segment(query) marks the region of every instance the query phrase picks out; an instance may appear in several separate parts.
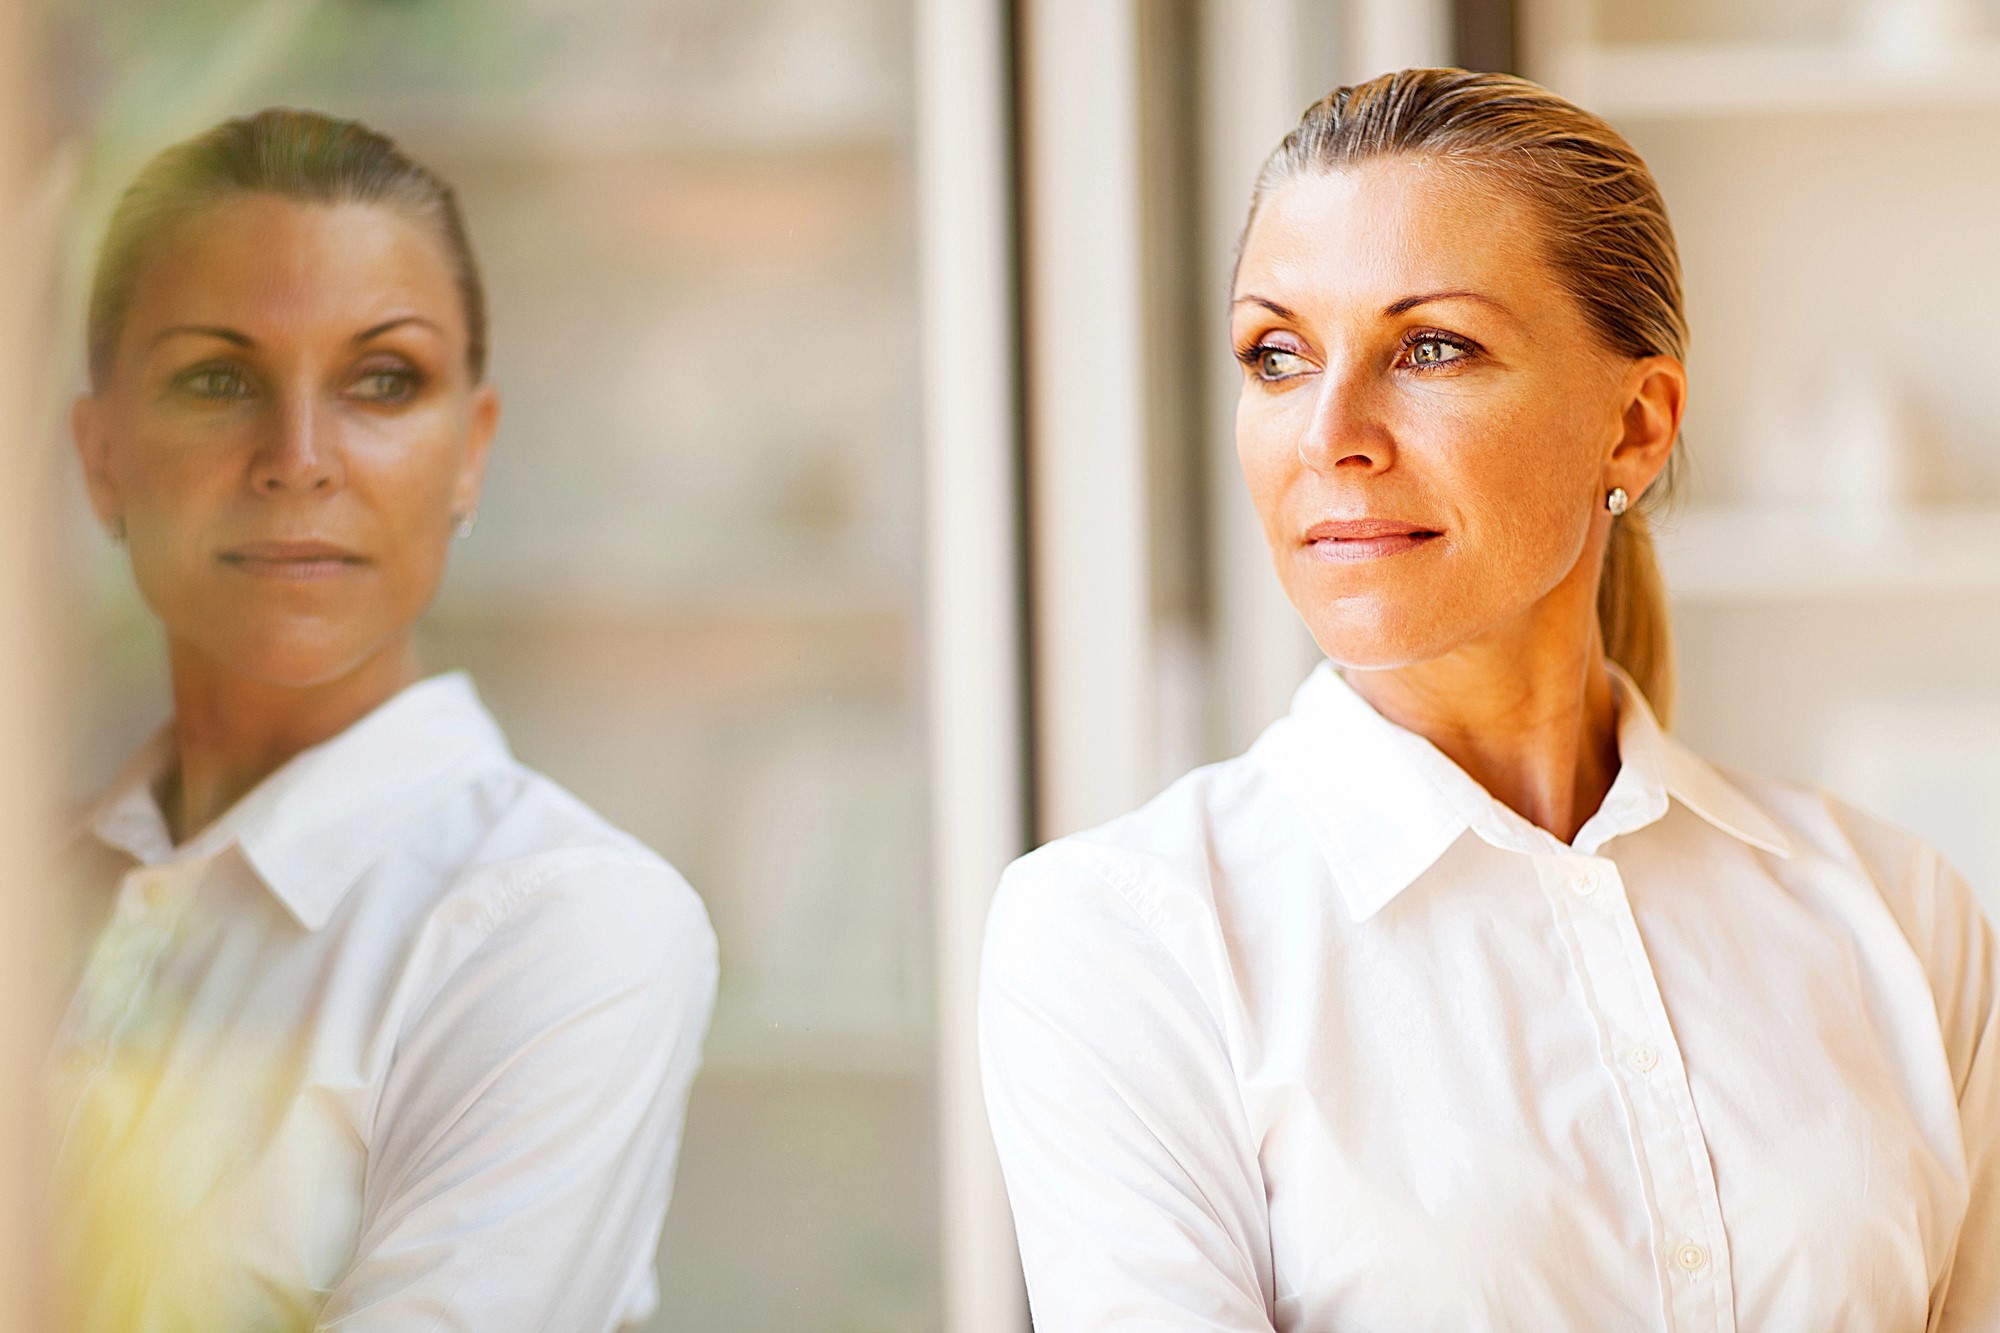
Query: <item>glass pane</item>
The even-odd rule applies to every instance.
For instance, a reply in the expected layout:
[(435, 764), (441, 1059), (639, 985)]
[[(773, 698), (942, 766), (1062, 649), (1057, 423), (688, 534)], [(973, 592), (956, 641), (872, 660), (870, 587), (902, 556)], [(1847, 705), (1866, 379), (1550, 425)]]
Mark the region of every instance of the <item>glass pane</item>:
[[(723, 988), (664, 1242), (662, 1329), (919, 1330), (939, 1325), (918, 602), (921, 584), (911, 173), (910, 5), (902, 0), (72, 0), (57, 11), (61, 129), (73, 143), (78, 224), (62, 336), (74, 347), (91, 242), (116, 192), (147, 155), (223, 116), (282, 102), (356, 116), (393, 135), (458, 186), (491, 289), (493, 376), (506, 407), (476, 533), (461, 545), (424, 635), (430, 668), (468, 667), (521, 756), (670, 858), (703, 893), (722, 942)], [(166, 713), (158, 636), (117, 553), (72, 502), (77, 637), (71, 711), (74, 787), (92, 790)]]

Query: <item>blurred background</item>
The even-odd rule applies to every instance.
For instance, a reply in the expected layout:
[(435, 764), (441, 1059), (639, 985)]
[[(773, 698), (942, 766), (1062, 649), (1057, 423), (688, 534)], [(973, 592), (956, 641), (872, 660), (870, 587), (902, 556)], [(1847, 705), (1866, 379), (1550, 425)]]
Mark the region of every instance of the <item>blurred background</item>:
[(83, 507), (62, 422), (81, 375), (81, 307), (98, 233), (119, 188), (152, 152), (225, 116), (283, 102), (358, 117), (395, 136), (459, 187), (489, 283), (504, 418), (486, 499), (425, 630), (430, 665), (469, 668), (522, 756), (670, 857), (704, 894), (722, 942), (723, 989), (662, 1250), (662, 1330), (1011, 1333), (1027, 1326), (977, 1095), (968, 1010), (984, 898), (1009, 855), (1131, 808), (1190, 765), (1237, 752), (1282, 709), (1316, 653), (1278, 591), (1235, 475), (1223, 293), (1254, 170), (1306, 104), (1333, 86), (1401, 65), (1451, 63), (1528, 73), (1612, 119), (1654, 166), (1679, 229), (1694, 333), (1685, 483), (1658, 525), (1679, 628), (1682, 737), (1718, 761), (1825, 786), (1924, 832), (2000, 905), (2000, 383), (1980, 341), (2000, 310), (2000, 0), (364, 0), (42, 0), (13, 43), (38, 92), (6, 124), (14, 214), (46, 224), (20, 250), (49, 260), (11, 279), (42, 323), (11, 363), (34, 371), (24, 454), (3, 480), (50, 529), (43, 697), (54, 697), (62, 800), (82, 800), (166, 715), (161, 646), (120, 559)]

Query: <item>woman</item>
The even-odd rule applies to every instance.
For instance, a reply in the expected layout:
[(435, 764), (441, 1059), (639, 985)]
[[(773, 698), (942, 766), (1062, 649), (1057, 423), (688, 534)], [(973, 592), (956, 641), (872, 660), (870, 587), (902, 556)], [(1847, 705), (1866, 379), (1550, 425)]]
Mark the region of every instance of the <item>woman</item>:
[(1963, 882), (1917, 840), (1813, 792), (1721, 772), (1674, 743), (1656, 719), (1668, 701), (1667, 623), (1637, 503), (1668, 467), (1685, 401), (1679, 271), (1665, 210), (1645, 166), (1604, 122), (1517, 78), (1423, 69), (1340, 90), (1311, 108), (1263, 169), (1234, 277), (1232, 332), (1242, 366), (1238, 454), (1282, 583), (1329, 659), (1244, 757), (1194, 772), (1134, 815), (1034, 852), (1009, 870), (992, 911), (980, 1014), (988, 1101), (1042, 1333), (1076, 1330), (1964, 1330), (2000, 1328), (2000, 986), (1992, 934)]
[(485, 297), (452, 191), (378, 133), (307, 112), (269, 110), (169, 149), (142, 172), (112, 219), (90, 304), (90, 390), (72, 418), (93, 508), (129, 552), (139, 591), (165, 627), (174, 719), (113, 784), (88, 822), (85, 885), (101, 925), (62, 1032), (63, 1150), (79, 1326), (105, 1329), (606, 1330), (654, 1306), (652, 1262), (716, 981), (715, 943), (700, 902), (672, 867), (514, 758), (463, 675), (422, 676), (411, 634), (441, 578), (451, 537), (470, 532), (499, 407), (485, 372)]

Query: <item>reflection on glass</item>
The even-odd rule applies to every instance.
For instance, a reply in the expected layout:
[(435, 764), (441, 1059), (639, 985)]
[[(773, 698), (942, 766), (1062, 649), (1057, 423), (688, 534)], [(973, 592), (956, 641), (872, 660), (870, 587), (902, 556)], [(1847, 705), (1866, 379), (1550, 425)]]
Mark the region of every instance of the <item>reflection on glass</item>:
[[(909, 12), (900, 0), (594, 0), (589, 5), (453, 0), (113, 0), (58, 7), (57, 47), (79, 199), (78, 266), (116, 187), (150, 151), (223, 115), (275, 103), (313, 106), (376, 123), (455, 182), (472, 220), (494, 308), (493, 375), (508, 400), (476, 535), (455, 550), (452, 574), (425, 630), (428, 665), (470, 668), (521, 756), (667, 856), (701, 887), (721, 938), (723, 991), (694, 1101), (664, 1250), (662, 1328), (925, 1329), (937, 1324), (919, 639), (915, 341), (909, 185)], [(155, 641), (116, 558), (93, 537), (78, 508), (73, 787), (89, 791), (166, 711)]]

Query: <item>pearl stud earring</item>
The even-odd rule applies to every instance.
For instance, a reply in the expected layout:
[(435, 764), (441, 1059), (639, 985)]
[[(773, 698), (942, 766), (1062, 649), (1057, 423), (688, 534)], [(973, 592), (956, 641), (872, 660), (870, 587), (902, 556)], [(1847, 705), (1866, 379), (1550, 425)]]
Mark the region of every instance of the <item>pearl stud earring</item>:
[(1615, 517), (1624, 514), (1629, 507), (1629, 497), (1626, 491), (1621, 487), (1613, 487), (1607, 495), (1605, 505), (1608, 511)]
[(460, 540), (468, 538), (475, 529), (478, 515), (476, 509), (456, 515), (454, 523), (454, 537)]

